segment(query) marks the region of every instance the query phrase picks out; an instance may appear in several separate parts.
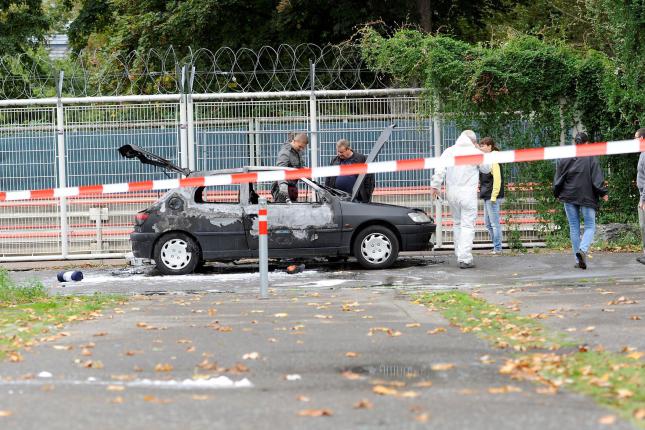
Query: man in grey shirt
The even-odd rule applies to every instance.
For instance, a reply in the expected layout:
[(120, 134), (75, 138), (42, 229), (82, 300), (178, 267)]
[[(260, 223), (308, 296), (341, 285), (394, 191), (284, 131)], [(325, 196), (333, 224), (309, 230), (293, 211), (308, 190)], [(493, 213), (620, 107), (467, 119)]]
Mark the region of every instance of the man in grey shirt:
[[(637, 258), (638, 262), (645, 264), (645, 152), (641, 152), (638, 163), (637, 170), (637, 185), (639, 192), (639, 202), (638, 207), (639, 221), (643, 244), (643, 250), (644, 254)], [(636, 131), (635, 136), (636, 139), (641, 139), (645, 138), (645, 128), (641, 128)]]
[[(304, 168), (304, 160), (303, 153), (308, 144), (308, 136), (304, 133), (296, 133), (291, 137), (289, 142), (284, 144), (280, 150), (277, 157), (276, 165), (281, 167), (300, 168)], [(297, 179), (293, 180), (285, 180), (274, 183), (271, 191), (275, 203), (283, 203), (289, 201), (297, 201), (298, 197)]]

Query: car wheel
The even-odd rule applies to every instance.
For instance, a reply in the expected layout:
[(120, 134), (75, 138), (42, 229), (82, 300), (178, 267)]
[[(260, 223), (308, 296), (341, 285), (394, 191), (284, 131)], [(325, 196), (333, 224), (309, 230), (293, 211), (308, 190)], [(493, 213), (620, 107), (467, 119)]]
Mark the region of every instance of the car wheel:
[(177, 232), (165, 235), (159, 239), (155, 246), (153, 255), (157, 268), (162, 274), (169, 275), (181, 275), (194, 272), (201, 259), (201, 251), (195, 240), (186, 234)]
[(361, 231), (356, 237), (353, 247), (354, 255), (363, 267), (369, 269), (383, 269), (391, 266), (398, 257), (399, 249), (399, 243), (395, 234), (389, 228), (375, 225), (367, 227)]

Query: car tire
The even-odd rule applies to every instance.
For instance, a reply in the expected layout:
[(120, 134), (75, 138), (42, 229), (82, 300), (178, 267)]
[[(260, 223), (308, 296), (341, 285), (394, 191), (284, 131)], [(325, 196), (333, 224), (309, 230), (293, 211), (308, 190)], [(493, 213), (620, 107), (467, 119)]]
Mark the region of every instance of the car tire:
[(201, 260), (201, 249), (192, 237), (184, 233), (178, 232), (173, 232), (165, 235), (160, 238), (155, 245), (153, 255), (157, 270), (164, 275), (181, 275), (193, 273)]
[(389, 267), (395, 262), (398, 257), (399, 249), (399, 242), (395, 233), (390, 229), (386, 227), (377, 225), (367, 227), (359, 232), (355, 238), (353, 246), (354, 257), (357, 259), (360, 265), (367, 269), (384, 269)]

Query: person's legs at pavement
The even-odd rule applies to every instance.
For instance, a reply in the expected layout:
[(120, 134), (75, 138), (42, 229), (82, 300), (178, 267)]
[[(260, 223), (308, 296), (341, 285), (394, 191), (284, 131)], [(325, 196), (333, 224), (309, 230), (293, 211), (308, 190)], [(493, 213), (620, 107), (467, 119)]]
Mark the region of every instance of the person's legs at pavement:
[(643, 255), (639, 256), (637, 259), (640, 263), (645, 264), (645, 210), (639, 207), (638, 208), (639, 222), (642, 240), (643, 250)]
[(493, 244), (493, 250), (496, 252), (502, 252), (502, 235), (500, 219), (500, 213), (501, 199), (494, 202), (490, 200), (486, 200), (485, 203), (486, 225)]
[(590, 207), (581, 206), (581, 210), (584, 222), (584, 230), (580, 244), (579, 249), (586, 254), (589, 250), (593, 242), (594, 237), (596, 228), (595, 220), (596, 216), (596, 212), (594, 208)]
[(487, 230), (492, 243), (493, 243), (493, 250), (495, 249), (494, 244), (494, 234), (493, 227), (491, 221), (492, 202), (489, 198), (489, 200), (484, 200), (484, 223)]
[(573, 254), (576, 260), (576, 264), (579, 264), (578, 257), (575, 255), (578, 253), (580, 244), (580, 227), (579, 206), (572, 204), (568, 203), (564, 203), (564, 207), (565, 211), (568, 221), (570, 233), (570, 239), (572, 246)]
[(448, 201), (451, 211), (452, 218), (453, 222), (453, 236), (454, 252), (456, 257), (460, 256), (459, 255), (459, 250), (461, 227), (461, 208), (458, 201), (456, 201), (449, 199)]
[(473, 263), (473, 259), (472, 250), (475, 232), (475, 224), (477, 216), (477, 201), (476, 196), (473, 198), (469, 198), (465, 195), (461, 202), (461, 221), (459, 243), (459, 249), (458, 262), (469, 265)]

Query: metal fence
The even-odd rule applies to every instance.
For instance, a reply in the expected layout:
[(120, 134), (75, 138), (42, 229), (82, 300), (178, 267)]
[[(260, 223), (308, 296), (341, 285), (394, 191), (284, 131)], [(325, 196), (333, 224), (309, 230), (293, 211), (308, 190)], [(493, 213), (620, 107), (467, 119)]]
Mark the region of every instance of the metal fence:
[[(398, 125), (376, 161), (436, 156), (456, 139), (458, 133), (453, 124), (428, 117), (429, 107), (417, 89), (397, 90), (358, 90), (268, 93), (171, 95), (0, 101), (0, 190), (4, 191), (162, 179), (165, 174), (153, 167), (120, 157), (116, 149), (124, 144), (134, 144), (193, 170), (212, 170), (252, 165), (273, 165), (279, 149), (291, 131), (305, 131), (310, 134), (310, 144), (306, 154), (310, 166), (327, 165), (335, 153), (335, 142), (341, 138), (349, 139), (356, 151), (367, 153), (384, 127), (392, 123)], [(0, 203), (0, 261), (60, 258), (72, 259), (122, 256), (131, 249), (128, 239), (133, 223), (133, 215), (156, 200), (161, 192), (141, 192), (60, 199), (42, 199)], [(434, 207), (428, 192), (432, 170), (377, 174), (374, 201), (422, 208), (435, 217), (440, 225), (435, 242), (448, 247), (451, 241), (450, 214), (447, 205)], [(539, 240), (532, 209), (534, 204), (530, 190), (517, 186), (513, 206), (503, 208), (504, 230), (514, 221), (524, 243)], [(481, 221), (475, 239), (485, 245), (490, 241)]]

